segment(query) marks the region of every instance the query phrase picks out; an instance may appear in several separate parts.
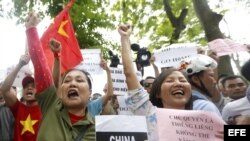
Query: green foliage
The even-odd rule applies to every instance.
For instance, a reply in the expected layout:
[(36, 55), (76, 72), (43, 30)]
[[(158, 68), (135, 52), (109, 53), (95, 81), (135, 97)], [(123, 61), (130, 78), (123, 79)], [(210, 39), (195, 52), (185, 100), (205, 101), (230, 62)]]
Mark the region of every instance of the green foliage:
[[(110, 46), (112, 47), (116, 44), (110, 45), (110, 41), (104, 40), (102, 33), (97, 29), (114, 29), (112, 18), (113, 20), (115, 18), (105, 10), (109, 4), (106, 0), (75, 0), (75, 2), (70, 10), (70, 14), (71, 18), (76, 34), (79, 44), (81, 48), (100, 48), (104, 51), (108, 50)], [(23, 23), (25, 18), (30, 10), (35, 9), (35, 11), (39, 11), (41, 16), (46, 15), (53, 18), (58, 14), (69, 1), (70, 0), (13, 0), (14, 5), (10, 11), (8, 11), (10, 16), (15, 16), (19, 18), (17, 23)]]
[[(75, 2), (71, 9), (70, 13), (79, 44), (83, 48), (101, 48), (105, 52), (111, 48), (118, 51), (116, 44), (104, 39), (103, 34), (99, 32), (99, 29), (114, 29), (117, 23), (131, 22), (133, 25), (135, 38), (136, 37), (138, 42), (147, 36), (151, 42), (148, 46), (150, 50), (161, 47), (164, 45), (168, 44), (174, 30), (164, 10), (163, 1), (161, 0), (155, 0), (151, 1), (147, 0), (122, 0), (114, 2), (107, 0), (75, 0)], [(19, 18), (19, 23), (23, 22), (24, 19), (29, 11), (35, 7), (39, 10), (41, 15), (46, 15), (54, 18), (70, 0), (58, 0), (54, 1), (48, 0), (13, 0), (14, 6), (10, 13)], [(201, 42), (205, 40), (200, 35), (202, 31), (192, 9), (192, 0), (169, 0), (173, 13), (177, 18), (183, 8), (189, 8), (188, 14), (185, 20), (187, 26), (186, 30), (182, 32), (180, 42)], [(105, 57), (108, 53), (104, 53)], [(110, 6), (113, 3), (115, 5)]]
[[(101, 48), (105, 57), (108, 58), (107, 52), (110, 48), (116, 52), (118, 49), (118, 45), (110, 40), (104, 39), (101, 29), (109, 30), (114, 30), (119, 23), (129, 22), (133, 24), (134, 33), (137, 42), (146, 37), (152, 42), (148, 46), (149, 50), (158, 49), (165, 45), (168, 45), (174, 30), (164, 10), (163, 0), (121, 0), (117, 1), (105, 0), (75, 0), (75, 2), (71, 9), (70, 14), (71, 18), (77, 37), (79, 44), (82, 48)], [(188, 8), (188, 13), (185, 19), (186, 29), (180, 33), (181, 35), (177, 42), (194, 42), (202, 45), (206, 45), (206, 41), (203, 30), (201, 27), (193, 9), (192, 0), (168, 0), (175, 18), (179, 16), (183, 8)], [(19, 17), (18, 23), (22, 23), (28, 12), (32, 9), (36, 9), (42, 16), (46, 15), (54, 18), (70, 0), (12, 0), (14, 5), (10, 11), (8, 11), (9, 15)], [(1, 8), (2, 0), (0, 0), (0, 16), (1, 14)], [(226, 9), (220, 9), (220, 12), (226, 12)]]
[[(164, 9), (163, 0), (156, 0), (152, 1), (144, 0), (123, 0), (118, 2), (113, 6), (112, 10), (117, 12), (122, 11), (122, 12), (119, 18), (122, 19), (123, 22), (128, 21), (132, 22), (134, 29), (134, 33), (138, 39), (138, 41), (148, 35), (151, 42), (148, 46), (149, 50), (158, 49), (165, 45), (169, 45), (171, 37), (174, 31), (174, 29), (171, 24)], [(195, 15), (192, 4), (192, 0), (169, 0), (170, 5), (172, 9), (173, 14), (177, 17), (179, 16), (183, 8), (188, 8), (188, 14), (185, 19), (186, 28), (181, 34), (181, 38), (176, 42), (195, 42), (200, 44), (204, 44), (206, 40), (204, 35), (203, 30), (199, 24), (199, 22)]]

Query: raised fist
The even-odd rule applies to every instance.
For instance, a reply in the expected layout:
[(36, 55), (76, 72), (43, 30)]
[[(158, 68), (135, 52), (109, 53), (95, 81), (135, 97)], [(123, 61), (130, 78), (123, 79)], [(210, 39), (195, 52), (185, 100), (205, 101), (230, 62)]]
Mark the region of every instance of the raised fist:
[(38, 15), (39, 14), (37, 14), (33, 11), (29, 12), (29, 13), (25, 20), (25, 25), (27, 29), (32, 27), (36, 27), (40, 21), (40, 19)]
[(19, 64), (22, 66), (23, 66), (29, 63), (30, 59), (30, 55), (28, 54), (24, 54), (26, 55), (22, 55), (19, 60)]
[(132, 26), (129, 24), (121, 24), (120, 26), (119, 24), (118, 31), (121, 36), (130, 36), (130, 35), (132, 31)]
[(55, 39), (53, 37), (51, 40), (50, 38), (49, 45), (49, 46), (53, 52), (54, 53), (60, 53), (61, 51), (61, 47), (62, 49), (61, 44), (61, 43)]

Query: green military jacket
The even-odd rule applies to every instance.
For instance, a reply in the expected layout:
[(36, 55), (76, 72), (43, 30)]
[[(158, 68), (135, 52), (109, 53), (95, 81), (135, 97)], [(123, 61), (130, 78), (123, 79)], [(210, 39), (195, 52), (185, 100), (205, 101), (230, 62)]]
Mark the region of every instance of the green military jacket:
[(95, 124), (94, 119), (86, 110), (86, 114), (85, 118), (78, 122), (73, 125), (71, 124), (69, 114), (67, 110), (57, 96), (56, 92), (56, 88), (52, 86), (44, 91), (42, 94), (37, 97), (39, 105), (40, 105), (43, 115), (42, 121), (38, 132), (37, 141), (74, 141), (83, 129), (87, 126), (89, 126), (88, 127), (83, 138), (82, 137), (82, 141), (95, 141)]

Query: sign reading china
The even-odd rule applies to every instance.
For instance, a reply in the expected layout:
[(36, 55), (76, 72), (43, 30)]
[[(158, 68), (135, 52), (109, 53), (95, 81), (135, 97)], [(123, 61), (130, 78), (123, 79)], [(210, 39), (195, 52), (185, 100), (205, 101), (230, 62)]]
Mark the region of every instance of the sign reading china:
[(164, 47), (158, 50), (154, 51), (155, 60), (155, 64), (159, 67), (174, 67), (178, 66), (183, 59), (189, 58), (193, 56), (197, 55), (197, 47), (199, 47), (195, 44), (172, 44), (172, 45)]
[(230, 39), (218, 39), (214, 40), (208, 43), (209, 48), (213, 51), (217, 53), (218, 56), (222, 56), (237, 52), (244, 51), (250, 51), (247, 48), (247, 46), (242, 44), (237, 43)]
[(103, 69), (100, 66), (101, 58), (100, 54), (101, 56), (101, 50), (99, 49), (81, 49), (81, 52), (84, 57), (84, 61), (83, 61), (78, 65), (74, 68), (76, 68), (86, 70), (88, 72), (92, 75), (95, 74), (101, 74), (103, 73)]
[[(126, 80), (123, 70), (123, 68), (115, 68), (111, 67), (110, 69), (113, 85), (113, 93), (119, 95), (123, 95), (127, 94), (127, 87)], [(138, 81), (140, 81), (142, 78), (142, 76), (140, 72), (137, 72)]]
[(224, 122), (221, 117), (220, 117), (214, 113), (210, 112), (193, 110), (177, 110), (169, 109), (157, 108), (157, 110), (156, 114), (157, 114), (159, 141), (166, 141), (166, 139), (170, 141), (223, 141), (223, 139), (219, 138), (216, 137), (215, 134), (219, 134), (217, 133), (223, 131), (224, 126)]
[(134, 116), (122, 115), (107, 115), (103, 116), (95, 116), (96, 126), (96, 141), (146, 141), (148, 140), (147, 133), (147, 127), (146, 120), (145, 116), (138, 116), (132, 115)]

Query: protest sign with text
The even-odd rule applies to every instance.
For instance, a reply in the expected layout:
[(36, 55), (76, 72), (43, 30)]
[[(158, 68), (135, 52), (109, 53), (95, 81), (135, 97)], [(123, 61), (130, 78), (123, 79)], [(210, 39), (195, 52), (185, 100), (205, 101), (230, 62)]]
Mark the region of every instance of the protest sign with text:
[(107, 115), (103, 116), (95, 116), (96, 126), (96, 141), (146, 141), (148, 140), (147, 131), (147, 127), (146, 120), (145, 116), (138, 116), (132, 115), (134, 116), (122, 115)]
[(245, 52), (249, 51), (246, 45), (241, 44), (237, 43), (234, 41), (230, 39), (218, 39), (214, 40), (208, 43), (209, 48), (213, 51), (217, 53), (217, 56), (222, 56), (231, 54), (236, 52), (247, 51)]
[(199, 47), (195, 44), (172, 44), (172, 45), (164, 47), (158, 50), (154, 51), (155, 60), (155, 64), (159, 67), (174, 67), (178, 66), (180, 62), (184, 59), (189, 58), (193, 56), (197, 55), (197, 47)]
[(219, 138), (216, 137), (215, 134), (218, 134), (219, 131), (223, 131), (224, 125), (225, 124), (222, 118), (220, 117), (216, 114), (211, 112), (192, 110), (177, 110), (169, 109), (157, 108), (157, 121), (158, 121), (157, 125), (158, 127), (159, 141), (166, 141), (166, 139), (172, 141), (223, 141), (223, 139)]
[(83, 61), (78, 65), (74, 68), (76, 68), (80, 69), (85, 70), (91, 74), (91, 75), (98, 74), (102, 74), (103, 72), (103, 70), (100, 65), (101, 57), (101, 50), (99, 49), (81, 49), (81, 52), (84, 57), (84, 61)]
[[(125, 75), (124, 76), (123, 68), (115, 68), (111, 67), (110, 69), (113, 85), (113, 93), (119, 95), (123, 95), (127, 94), (127, 87)], [(142, 78), (142, 76), (140, 72), (138, 71), (136, 72), (138, 79), (139, 82)]]

